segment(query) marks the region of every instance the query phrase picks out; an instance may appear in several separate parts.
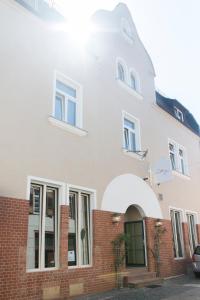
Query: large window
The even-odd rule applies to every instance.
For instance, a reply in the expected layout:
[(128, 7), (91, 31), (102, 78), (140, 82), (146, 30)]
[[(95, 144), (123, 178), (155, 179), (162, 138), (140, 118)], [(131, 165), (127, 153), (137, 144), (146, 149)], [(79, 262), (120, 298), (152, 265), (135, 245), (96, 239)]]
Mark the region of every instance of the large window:
[(70, 190), (69, 197), (69, 222), (68, 245), (68, 266), (74, 266), (91, 265), (91, 205), (90, 201), (91, 195), (83, 191), (77, 190)]
[(124, 113), (123, 120), (123, 145), (124, 149), (125, 149), (131, 152), (139, 151), (140, 149), (140, 145), (139, 128), (139, 124), (138, 120), (126, 113)]
[(183, 236), (182, 227), (181, 216), (181, 212), (177, 210), (171, 210), (170, 212), (171, 216), (171, 220), (173, 236), (174, 255), (175, 258), (183, 258), (184, 254), (183, 249)]
[(193, 254), (195, 247), (197, 244), (197, 237), (196, 224), (195, 215), (190, 213), (187, 213), (188, 230), (189, 234), (189, 239), (190, 249), (191, 255)]
[(72, 125), (73, 127), (77, 127), (81, 128), (82, 126), (82, 91), (81, 86), (77, 83), (66, 77), (58, 72), (56, 72), (55, 92), (54, 109), (54, 113), (53, 115), (56, 120), (61, 121), (66, 124)]
[(45, 184), (31, 183), (30, 190), (29, 212), (28, 229), (27, 256), (27, 269), (36, 269), (53, 268), (58, 266), (58, 189), (50, 185)]
[(176, 107), (174, 107), (174, 111), (175, 115), (177, 118), (178, 119), (182, 122), (184, 122), (183, 112)]
[(169, 153), (171, 164), (172, 170), (174, 170), (185, 175), (188, 175), (188, 170), (187, 157), (185, 148), (181, 146), (177, 143), (173, 141), (169, 141)]

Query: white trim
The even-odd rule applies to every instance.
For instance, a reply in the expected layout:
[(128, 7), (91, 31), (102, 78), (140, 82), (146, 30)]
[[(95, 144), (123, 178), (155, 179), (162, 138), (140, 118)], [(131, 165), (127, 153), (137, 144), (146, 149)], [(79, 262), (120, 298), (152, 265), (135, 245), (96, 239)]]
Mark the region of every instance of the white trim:
[(60, 128), (73, 134), (75, 134), (79, 136), (85, 136), (89, 133), (88, 132), (78, 127), (72, 125), (63, 121), (59, 120), (52, 116), (51, 115), (48, 119), (51, 124)]
[(169, 214), (169, 218), (171, 221), (171, 218), (170, 211), (173, 210), (181, 212), (181, 222), (184, 223), (186, 222), (185, 218), (184, 209), (172, 206), (169, 206), (169, 212), (168, 210)]
[(133, 174), (127, 173), (129, 174), (124, 174), (116, 177), (108, 184), (104, 192), (102, 201), (101, 206), (101, 210), (106, 211), (120, 213), (125, 213), (128, 207), (134, 204), (137, 208), (142, 210), (144, 216), (149, 217), (163, 219), (161, 208), (158, 200), (154, 192), (149, 185), (145, 183), (143, 179)]
[[(122, 57), (117, 57), (116, 60), (116, 76), (120, 82), (121, 81), (123, 83), (128, 82), (128, 70), (127, 65), (125, 61)], [(123, 67), (124, 71), (124, 81), (122, 81), (119, 77), (118, 66), (119, 64)]]
[[(80, 251), (80, 247), (78, 245), (77, 261), (77, 265), (75, 266), (68, 266), (69, 269), (80, 268), (88, 267), (92, 267), (93, 265), (93, 223), (92, 212), (95, 208), (96, 210), (96, 190), (94, 189), (89, 188), (81, 186), (71, 184), (67, 184), (67, 199), (66, 204), (69, 205), (69, 196), (70, 190), (76, 191), (80, 193), (86, 193), (90, 195), (90, 213), (91, 211), (90, 218), (90, 235), (89, 239), (90, 245), (89, 253), (90, 257), (90, 264), (86, 265), (84, 265), (78, 264), (80, 260), (78, 254), (79, 256)], [(80, 205), (80, 200), (79, 198), (78, 205)], [(78, 218), (78, 222), (80, 222), (80, 218)], [(80, 228), (80, 224), (78, 224), (79, 229)]]
[[(169, 144), (172, 144), (174, 147), (175, 168), (176, 167), (175, 171), (172, 167), (172, 172), (174, 172), (174, 175), (180, 175), (187, 178), (190, 178), (189, 174), (188, 159), (186, 147), (183, 146), (179, 143), (170, 138), (168, 138), (168, 155), (171, 163), (170, 155)], [(179, 153), (179, 150), (181, 150), (183, 151), (183, 155), (184, 171), (186, 172), (182, 173), (181, 170), (181, 161)]]
[(52, 115), (54, 118), (55, 114), (55, 107), (56, 89), (56, 80), (59, 80), (65, 84), (69, 85), (76, 90), (76, 95), (77, 93), (76, 100), (77, 105), (76, 110), (76, 114), (77, 112), (76, 119), (76, 127), (81, 128), (83, 128), (83, 86), (79, 83), (69, 77), (57, 70), (54, 71), (53, 82), (53, 100)]
[(190, 180), (191, 180), (191, 177), (188, 175), (187, 175), (175, 170), (172, 170), (172, 174), (183, 179)]
[(130, 150), (125, 148), (124, 137), (124, 120), (125, 118), (129, 120), (135, 124), (135, 135), (136, 151), (140, 151), (141, 149), (141, 137), (140, 124), (140, 120), (131, 114), (127, 112), (124, 110), (122, 110), (122, 137), (123, 153), (130, 156), (136, 158), (140, 158), (138, 159), (142, 158), (140, 156), (133, 152), (129, 152), (129, 151)]
[(52, 185), (52, 187), (60, 188), (59, 189), (59, 197), (58, 201), (59, 205), (66, 205), (65, 202), (65, 196), (66, 184), (63, 182), (57, 181), (50, 179), (43, 178), (35, 176), (30, 175), (28, 176), (27, 177), (27, 187), (26, 200), (29, 200), (30, 198), (30, 185), (33, 180), (34, 183), (43, 184), (41, 183), (46, 184)]
[[(138, 94), (141, 94), (141, 84), (138, 72), (132, 67), (130, 68), (129, 69), (129, 80), (130, 88)], [(136, 83), (136, 89), (134, 90), (131, 86), (131, 75), (133, 75), (135, 79)]]

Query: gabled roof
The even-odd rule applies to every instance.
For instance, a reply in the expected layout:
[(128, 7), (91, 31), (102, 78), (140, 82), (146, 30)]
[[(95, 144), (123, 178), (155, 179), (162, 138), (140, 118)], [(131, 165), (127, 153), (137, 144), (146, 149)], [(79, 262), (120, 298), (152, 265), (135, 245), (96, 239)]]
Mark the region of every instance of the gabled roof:
[[(178, 121), (191, 130), (191, 131), (199, 136), (200, 136), (200, 129), (199, 125), (193, 116), (180, 102), (175, 99), (172, 99), (165, 97), (158, 92), (156, 90), (156, 102), (158, 106), (168, 113)], [(183, 115), (183, 120), (178, 119), (175, 113), (175, 109), (177, 109), (181, 111)]]

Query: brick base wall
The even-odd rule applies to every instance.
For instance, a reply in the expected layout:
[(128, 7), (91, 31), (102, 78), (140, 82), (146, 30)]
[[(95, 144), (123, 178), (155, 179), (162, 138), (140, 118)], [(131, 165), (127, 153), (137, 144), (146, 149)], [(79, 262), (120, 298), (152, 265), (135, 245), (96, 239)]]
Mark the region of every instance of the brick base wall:
[(123, 220), (118, 224), (112, 224), (112, 213), (99, 211), (97, 210), (93, 211), (93, 262), (92, 267), (73, 269), (68, 268), (67, 262), (68, 232), (68, 207), (61, 205), (60, 230), (60, 265), (59, 270), (48, 271), (26, 272), (26, 256), (29, 202), (27, 200), (0, 198), (0, 264), (1, 268), (0, 273), (0, 299), (4, 300), (9, 299), (38, 299), (48, 298), (48, 288), (50, 293), (59, 288), (59, 299), (70, 299), (70, 291), (74, 293), (82, 293), (86, 294), (111, 289), (115, 287), (115, 279), (113, 251), (111, 241), (115, 239), (119, 233), (123, 232)]
[[(4, 300), (9, 299), (36, 299), (46, 299), (55, 292), (59, 295), (54, 299), (70, 299), (70, 294), (89, 294), (114, 288), (116, 284), (114, 268), (114, 263), (113, 250), (111, 241), (115, 239), (119, 234), (124, 232), (123, 214), (120, 224), (112, 224), (112, 213), (97, 210), (93, 211), (93, 262), (92, 267), (79, 268), (69, 269), (67, 263), (68, 231), (68, 207), (61, 205), (60, 228), (60, 266), (58, 270), (48, 271), (26, 272), (26, 256), (29, 202), (25, 200), (5, 198), (0, 198), (0, 295), (0, 299)], [(160, 253), (161, 259), (160, 270), (161, 268), (161, 276), (166, 277), (183, 273), (186, 271), (186, 267), (189, 257), (189, 249), (187, 224), (183, 224), (183, 229), (186, 259), (180, 260), (174, 260), (171, 222), (167, 220), (162, 220), (163, 226), (167, 229), (162, 237), (162, 241)], [(149, 271), (155, 271), (155, 261), (151, 251), (154, 243), (154, 230), (156, 220), (151, 218), (145, 218), (146, 227), (147, 251), (148, 265)]]
[[(184, 259), (174, 259), (173, 241), (171, 221), (169, 220), (161, 220), (163, 228), (165, 228), (165, 231), (161, 237), (160, 252), (160, 271), (161, 277), (167, 277), (174, 276), (180, 274), (186, 273), (187, 269), (187, 265), (191, 262), (189, 247), (188, 227), (186, 223), (182, 223), (183, 232), (184, 246)], [(154, 244), (155, 228), (156, 219), (150, 218), (146, 218), (145, 222), (146, 226), (147, 251), (148, 263), (148, 267), (149, 271), (156, 271), (155, 259), (152, 253), (152, 249), (154, 248)]]

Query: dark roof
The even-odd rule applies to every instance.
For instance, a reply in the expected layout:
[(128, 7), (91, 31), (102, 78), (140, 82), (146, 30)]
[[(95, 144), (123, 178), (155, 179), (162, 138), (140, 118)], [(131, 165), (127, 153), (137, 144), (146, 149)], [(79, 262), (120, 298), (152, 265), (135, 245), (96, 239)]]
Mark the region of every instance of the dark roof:
[[(193, 132), (199, 136), (200, 136), (200, 129), (199, 125), (193, 116), (180, 102), (175, 99), (172, 99), (165, 97), (158, 92), (156, 90), (156, 101), (157, 105), (176, 119), (177, 121), (181, 123), (188, 128)], [(175, 111), (176, 109), (180, 110), (182, 112), (183, 116), (183, 120), (181, 120), (176, 116)]]
[[(49, 4), (43, 0), (39, 0), (38, 3), (38, 7), (36, 8), (34, 8), (34, 6), (30, 4), (30, 1), (24, 0), (14, 0), (23, 6), (34, 14), (46, 21), (55, 22), (64, 22), (65, 20), (64, 16), (63, 16), (54, 8), (49, 6)], [(33, 2), (34, 4), (34, 1)]]

